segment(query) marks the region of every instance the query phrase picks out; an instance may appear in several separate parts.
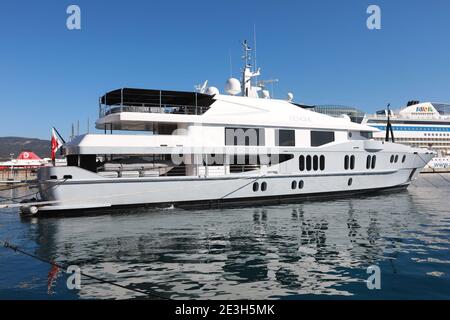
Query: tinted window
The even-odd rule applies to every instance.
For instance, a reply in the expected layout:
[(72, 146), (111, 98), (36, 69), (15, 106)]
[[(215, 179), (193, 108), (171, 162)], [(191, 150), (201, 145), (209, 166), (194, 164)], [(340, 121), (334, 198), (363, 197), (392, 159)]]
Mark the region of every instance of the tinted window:
[(371, 132), (365, 132), (364, 131), (360, 132), (360, 134), (361, 136), (366, 138), (368, 139), (372, 139), (373, 137), (373, 133)]
[(312, 167), (311, 160), (311, 156), (308, 155), (306, 158), (306, 165), (307, 171), (311, 171)]
[(323, 156), (320, 156), (320, 170), (323, 170), (321, 171), (325, 170), (325, 156), (321, 155)]
[(374, 169), (375, 169), (376, 165), (376, 157), (375, 154), (372, 158), (371, 168)]
[(283, 130), (279, 129), (281, 130), (276, 130), (275, 135), (275, 145), (278, 146), (295, 146), (295, 130)]
[(368, 169), (370, 169), (371, 165), (371, 160), (372, 160), (370, 155), (367, 156), (366, 167)]
[(314, 171), (317, 171), (319, 166), (318, 163), (318, 156), (313, 156), (313, 167)]
[(305, 169), (305, 158), (302, 154), (299, 158), (299, 169), (300, 171), (304, 171)]
[(350, 158), (350, 169), (352, 169), (352, 171), (355, 167), (355, 157), (353, 154)]
[(335, 136), (334, 132), (324, 131), (311, 131), (311, 146), (314, 147), (320, 146), (325, 144), (330, 143), (335, 141)]

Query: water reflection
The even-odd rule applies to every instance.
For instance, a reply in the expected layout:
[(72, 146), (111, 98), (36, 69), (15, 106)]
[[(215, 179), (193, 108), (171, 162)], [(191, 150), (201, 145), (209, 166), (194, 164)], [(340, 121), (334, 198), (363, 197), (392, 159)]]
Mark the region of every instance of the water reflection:
[[(116, 281), (122, 285), (176, 298), (251, 299), (298, 297), (304, 295), (351, 296), (367, 290), (364, 281), (366, 266), (385, 263), (383, 272), (398, 275), (399, 268), (410, 268), (431, 258), (446, 262), (441, 256), (450, 248), (449, 207), (442, 205), (449, 189), (431, 189), (425, 186), (412, 186), (409, 191), (372, 197), (250, 208), (206, 210), (181, 210), (177, 209), (126, 211), (112, 215), (64, 218), (40, 218), (35, 220), (34, 228), (29, 228), (29, 239), (37, 243), (37, 254), (68, 265), (79, 265), (83, 272)], [(83, 287), (77, 294), (82, 298), (140, 298), (139, 294), (83, 280)], [(397, 262), (406, 254), (410, 255), (407, 261)], [(449, 261), (440, 265), (448, 269)], [(32, 225), (28, 219), (22, 225)], [(420, 276), (426, 276), (421, 269)]]

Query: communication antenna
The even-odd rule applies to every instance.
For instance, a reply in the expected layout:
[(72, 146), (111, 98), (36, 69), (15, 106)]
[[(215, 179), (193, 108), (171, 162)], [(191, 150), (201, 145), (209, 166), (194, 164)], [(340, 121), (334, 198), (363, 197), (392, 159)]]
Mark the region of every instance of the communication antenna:
[(266, 84), (271, 84), (271, 97), (274, 98), (274, 84), (279, 82), (279, 79), (270, 79), (268, 80), (262, 80), (257, 83), (257, 86), (264, 88), (266, 88)]
[[(254, 49), (253, 58), (254, 62), (253, 64), (254, 66), (254, 70), (257, 70), (257, 58), (256, 51), (257, 53), (256, 38), (256, 24), (254, 24), (254, 46), (253, 44)], [(255, 83), (258, 83), (257, 78), (257, 76), (255, 76)]]
[(230, 79), (233, 75), (232, 62), (231, 52), (231, 49), (229, 49), (229, 57), (230, 73)]

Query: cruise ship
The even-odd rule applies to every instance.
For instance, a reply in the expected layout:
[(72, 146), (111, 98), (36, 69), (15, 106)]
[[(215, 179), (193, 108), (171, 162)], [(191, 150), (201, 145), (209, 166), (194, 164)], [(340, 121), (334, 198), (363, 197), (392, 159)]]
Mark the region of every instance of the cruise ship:
[(127, 206), (189, 206), (216, 207), (250, 202), (260, 204), (306, 199), (359, 194), (372, 194), (379, 191), (404, 189), (411, 183), (435, 154), (431, 150), (376, 140), (371, 137), (380, 130), (373, 127), (351, 122), (349, 117), (335, 118), (309, 110), (306, 106), (293, 102), (293, 95), (289, 92), (286, 99), (273, 99), (263, 82), (257, 80), (261, 73), (250, 64), (250, 48), (244, 41), (244, 65), (241, 79), (231, 78), (226, 81), (224, 94), (214, 87), (199, 86), (197, 91), (187, 92), (147, 89), (122, 88), (105, 93), (99, 100), (99, 118), (95, 125), (103, 133), (82, 135), (63, 145), (62, 152), (67, 158), (67, 167), (43, 167), (38, 171), (39, 202), (22, 205), (22, 212), (29, 214), (100, 210)]
[(413, 147), (418, 147), (427, 148), (436, 152), (436, 156), (426, 165), (432, 169), (450, 169), (450, 104), (413, 101), (409, 101), (406, 107), (401, 108), (399, 112), (394, 112), (391, 110), (381, 110), (372, 115), (366, 115), (362, 123), (381, 130), (373, 135), (374, 139), (381, 141), (385, 140), (385, 134), (387, 127), (388, 115), (391, 124), (395, 142), (407, 145)]

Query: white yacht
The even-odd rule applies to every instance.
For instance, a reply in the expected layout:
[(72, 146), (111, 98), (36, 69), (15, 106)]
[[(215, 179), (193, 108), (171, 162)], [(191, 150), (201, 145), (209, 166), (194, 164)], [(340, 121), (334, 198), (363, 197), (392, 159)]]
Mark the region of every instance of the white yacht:
[(374, 139), (379, 140), (384, 140), (388, 118), (388, 114), (396, 142), (414, 147), (421, 147), (436, 151), (436, 156), (426, 165), (433, 169), (446, 169), (450, 168), (450, 104), (413, 101), (409, 101), (406, 107), (397, 112), (385, 110), (379, 111), (372, 115), (366, 115), (362, 123), (381, 130), (381, 131), (374, 133)]
[(245, 62), (241, 79), (227, 79), (224, 95), (215, 87), (207, 87), (207, 82), (195, 92), (186, 92), (124, 88), (108, 92), (100, 98), (97, 128), (103, 130), (104, 134), (84, 134), (63, 145), (63, 154), (67, 157), (68, 167), (41, 167), (38, 176), (41, 204), (24, 204), (21, 211), (29, 213), (103, 209), (113, 207), (142, 205), (215, 206), (247, 202), (264, 203), (362, 193), (370, 194), (381, 190), (406, 188), (434, 155), (430, 150), (371, 139), (379, 129), (351, 122), (348, 117), (336, 118), (314, 112), (292, 101), (292, 94), (285, 100), (271, 98), (262, 81), (258, 82), (254, 79), (260, 75), (260, 70), (255, 71), (250, 64), (248, 45), (244, 42)]

